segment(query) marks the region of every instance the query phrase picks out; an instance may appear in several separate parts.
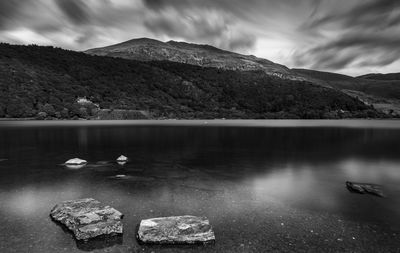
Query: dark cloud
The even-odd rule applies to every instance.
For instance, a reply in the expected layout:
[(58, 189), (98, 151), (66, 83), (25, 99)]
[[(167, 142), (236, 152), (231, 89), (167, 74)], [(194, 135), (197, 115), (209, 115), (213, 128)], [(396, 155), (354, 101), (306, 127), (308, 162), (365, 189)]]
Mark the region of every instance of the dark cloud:
[(89, 9), (87, 5), (85, 4), (83, 0), (55, 0), (55, 1), (59, 7), (69, 20), (74, 23), (79, 25), (80, 24), (84, 24), (89, 22), (90, 18)]
[(144, 3), (148, 8), (157, 10), (164, 7), (166, 4), (166, 2), (162, 0), (145, 0), (143, 1)]
[(400, 53), (400, 36), (394, 36), (370, 34), (348, 34), (336, 40), (320, 45), (311, 48), (303, 51), (298, 51), (295, 55), (296, 64), (301, 65), (307, 65), (313, 68), (335, 70), (346, 68), (353, 64), (359, 67), (374, 66), (385, 66), (390, 64), (399, 59)]
[(383, 67), (392, 64), (400, 58), (400, 35), (399, 27), (400, 23), (400, 1), (394, 0), (371, 0), (367, 1), (351, 2), (351, 6), (346, 6), (349, 8), (331, 8), (331, 10), (320, 5), (321, 12), (315, 11), (300, 27), (300, 32), (316, 38), (310, 46), (297, 49), (293, 56), (293, 61), (297, 66), (315, 68), (325, 70), (341, 70), (351, 68), (378, 67)]
[(219, 22), (214, 22), (207, 18), (207, 16), (203, 17), (194, 18), (188, 17), (176, 17), (174, 12), (170, 12), (165, 15), (159, 15), (149, 19), (144, 22), (144, 25), (151, 31), (157, 34), (164, 34), (173, 37), (180, 37), (189, 39), (210, 38), (218, 37), (222, 36), (224, 32), (228, 29), (227, 21), (223, 18), (219, 19)]
[(19, 9), (23, 3), (22, 1), (21, 1), (20, 1), (0, 0), (0, 29), (5, 29), (18, 15)]
[(156, 14), (146, 18), (144, 25), (148, 30), (158, 36), (167, 36), (171, 38), (183, 39), (190, 42), (210, 44), (224, 49), (233, 50), (245, 51), (254, 47), (256, 39), (255, 36), (241, 31), (240, 27), (236, 26), (236, 19), (229, 13), (220, 12), (215, 9), (205, 8), (186, 8), (182, 9), (172, 5), (167, 6), (166, 2), (158, 0), (159, 1), (147, 1), (146, 5), (157, 10)]
[(233, 38), (229, 41), (228, 46), (228, 48), (234, 51), (239, 50), (246, 50), (250, 49), (254, 47), (256, 41), (256, 37), (254, 35), (250, 34), (242, 33), (244, 34), (238, 34), (240, 35), (236, 38)]
[(308, 28), (313, 29), (318, 28), (322, 26), (329, 25), (335, 25), (348, 27), (361, 27), (369, 29), (373, 28), (377, 28), (379, 29), (400, 24), (399, 23), (399, 13), (395, 13), (400, 9), (400, 1), (396, 0), (374, 0), (370, 1), (366, 1), (351, 8), (341, 13), (334, 13), (312, 20), (308, 24)]

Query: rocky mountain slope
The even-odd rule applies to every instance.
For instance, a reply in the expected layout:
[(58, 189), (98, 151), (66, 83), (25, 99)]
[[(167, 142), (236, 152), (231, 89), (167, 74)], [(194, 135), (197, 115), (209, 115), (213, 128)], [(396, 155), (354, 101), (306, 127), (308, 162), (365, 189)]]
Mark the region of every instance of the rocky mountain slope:
[[(0, 44), (0, 117), (22, 118), (27, 117), (52, 118), (96, 118), (105, 113), (110, 118), (115, 118), (110, 112), (116, 111), (124, 118), (137, 114), (152, 118), (208, 119), (213, 118), (239, 118), (243, 119), (254, 118), (347, 118), (384, 117), (384, 115), (354, 98), (334, 89), (322, 87), (308, 82), (289, 80), (267, 75), (262, 71), (238, 71), (192, 65), (165, 61), (147, 62), (92, 55), (50, 47), (30, 46), (23, 46)], [(102, 114), (100, 110), (108, 110)]]
[(163, 42), (156, 40), (145, 38), (140, 39), (135, 39), (109, 46), (87, 50), (85, 53), (93, 55), (117, 57), (127, 59), (143, 61), (170, 61), (189, 64), (206, 67), (222, 68), (223, 69), (245, 71), (263, 71), (267, 74), (277, 76), (284, 79), (297, 80), (307, 80), (298, 75), (285, 66), (273, 62), (268, 60), (249, 55), (244, 55), (219, 49), (208, 45), (201, 45), (175, 41)]

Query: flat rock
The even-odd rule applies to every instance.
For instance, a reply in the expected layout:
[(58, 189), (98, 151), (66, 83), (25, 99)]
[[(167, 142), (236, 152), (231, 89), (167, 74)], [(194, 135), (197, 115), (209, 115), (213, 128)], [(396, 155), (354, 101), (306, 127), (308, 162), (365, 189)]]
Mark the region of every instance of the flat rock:
[(64, 163), (67, 165), (82, 165), (87, 163), (87, 161), (79, 158), (72, 158), (74, 159), (70, 159)]
[(142, 220), (140, 224), (137, 236), (138, 240), (143, 243), (156, 244), (203, 244), (215, 242), (215, 236), (212, 228), (207, 218), (203, 217), (191, 216), (188, 215), (184, 216), (176, 216), (156, 218)]
[(122, 234), (123, 230), (123, 226), (121, 221), (123, 214), (113, 208), (102, 204), (97, 200), (90, 198), (83, 199), (65, 201), (58, 204), (51, 210), (50, 215), (54, 220), (59, 222), (67, 227), (75, 236), (76, 240), (85, 240), (102, 235), (111, 235)]
[(380, 197), (384, 197), (386, 195), (384, 195), (380, 185), (364, 183), (358, 183), (347, 181), (346, 182), (346, 186), (349, 191), (358, 193), (363, 194), (370, 194), (375, 195)]

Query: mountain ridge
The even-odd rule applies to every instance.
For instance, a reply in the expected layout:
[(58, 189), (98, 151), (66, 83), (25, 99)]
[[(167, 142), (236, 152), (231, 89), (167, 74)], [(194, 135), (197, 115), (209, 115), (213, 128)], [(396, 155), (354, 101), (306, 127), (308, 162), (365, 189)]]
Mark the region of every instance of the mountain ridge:
[(172, 41), (164, 42), (147, 38), (140, 38), (131, 40), (104, 47), (95, 48), (84, 51), (85, 53), (93, 55), (117, 57), (127, 59), (143, 61), (170, 61), (195, 65), (205, 67), (210, 67), (221, 68), (230, 70), (251, 71), (255, 71), (260, 70), (269, 75), (277, 76), (284, 79), (304, 81), (307, 80), (295, 74), (287, 67), (283, 65), (275, 63), (269, 60), (257, 57), (253, 55), (245, 55), (217, 48), (206, 44), (202, 45), (192, 43)]
[(368, 73), (370, 74), (360, 75), (362, 76), (357, 76), (357, 78), (367, 79), (376, 80), (385, 80), (389, 81), (398, 80), (399, 82), (400, 78), (400, 73), (385, 73), (387, 74), (379, 73)]
[(354, 98), (334, 89), (326, 88), (304, 81), (288, 80), (266, 75), (261, 71), (238, 71), (199, 66), (168, 61), (157, 61), (147, 62), (100, 56), (94, 56), (79, 52), (50, 47), (9, 45), (2, 43), (0, 47), (0, 117), (27, 118), (25, 117), (66, 119), (77, 118), (100, 118), (104, 115), (112, 119), (116, 114), (123, 118), (137, 115), (155, 119), (171, 118), (186, 119), (206, 119), (225, 118), (229, 119), (304, 118), (380, 118), (386, 116)]

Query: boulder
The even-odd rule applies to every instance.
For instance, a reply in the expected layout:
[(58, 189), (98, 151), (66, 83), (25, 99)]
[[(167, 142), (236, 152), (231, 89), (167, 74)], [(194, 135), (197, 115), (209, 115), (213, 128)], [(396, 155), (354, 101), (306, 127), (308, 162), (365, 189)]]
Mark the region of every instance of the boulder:
[(124, 162), (128, 161), (128, 158), (126, 156), (122, 155), (121, 155), (116, 159), (118, 163), (119, 162)]
[(358, 193), (363, 194), (370, 194), (375, 195), (380, 197), (384, 197), (386, 195), (384, 195), (380, 185), (364, 183), (358, 183), (347, 181), (346, 182), (346, 186), (349, 191)]
[(72, 158), (74, 159), (70, 159), (64, 163), (67, 165), (82, 165), (87, 163), (87, 161), (79, 158)]
[(123, 230), (123, 226), (121, 220), (123, 216), (120, 212), (113, 208), (102, 204), (97, 200), (90, 198), (66, 201), (65, 201), (58, 204), (51, 210), (50, 215), (52, 219), (66, 226), (74, 235), (77, 240), (85, 240), (97, 237), (102, 235), (106, 236), (122, 234)]
[(203, 244), (215, 242), (215, 236), (211, 225), (210, 224), (208, 219), (204, 217), (200, 217), (185, 215), (187, 216), (176, 216), (156, 218), (142, 220), (139, 227), (137, 235), (138, 240), (143, 243), (154, 244)]

